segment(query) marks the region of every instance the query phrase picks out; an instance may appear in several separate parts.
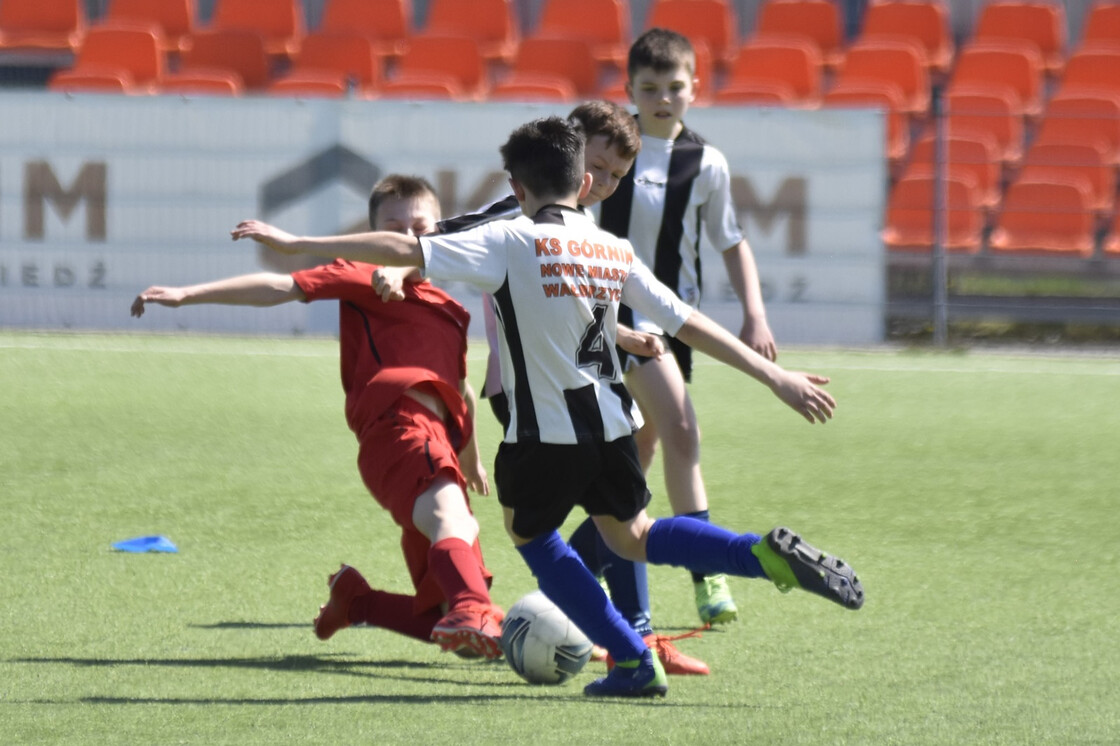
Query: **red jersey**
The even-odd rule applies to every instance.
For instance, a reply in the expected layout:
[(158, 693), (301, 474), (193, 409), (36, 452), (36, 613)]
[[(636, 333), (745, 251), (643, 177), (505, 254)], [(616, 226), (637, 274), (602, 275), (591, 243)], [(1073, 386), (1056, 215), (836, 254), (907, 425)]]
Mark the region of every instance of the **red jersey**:
[(309, 301), (333, 299), (340, 301), (340, 354), (342, 383), (346, 396), (345, 409), (348, 425), (360, 437), (365, 426), (373, 422), (408, 389), (421, 384), (430, 384), (446, 404), (450, 414), (449, 424), (459, 431), (458, 448), (470, 437), (472, 424), (459, 389), (460, 382), (466, 375), (467, 330), (470, 318), (465, 308), (445, 292), (427, 282), (405, 284), (405, 300), (384, 302), (372, 288), (372, 273), (378, 268), (373, 265), (336, 259), (330, 264), (292, 273), (293, 279)]

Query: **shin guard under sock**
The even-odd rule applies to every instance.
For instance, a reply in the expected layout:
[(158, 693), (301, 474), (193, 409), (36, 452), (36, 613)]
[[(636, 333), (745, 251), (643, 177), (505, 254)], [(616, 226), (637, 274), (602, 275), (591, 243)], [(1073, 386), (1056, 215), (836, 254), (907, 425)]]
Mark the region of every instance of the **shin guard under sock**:
[(644, 642), (622, 618), (594, 577), (571, 548), (564, 542), (555, 530), (537, 537), (518, 549), (532, 573), (537, 578), (539, 587), (587, 636), (591, 641), (607, 649), (616, 661), (638, 659), (646, 649)]
[(450, 610), (468, 606), (485, 606), (491, 603), (487, 584), (476, 555), (470, 545), (458, 538), (447, 538), (432, 544), (428, 553), (428, 569), (442, 592)]
[(752, 546), (762, 540), (760, 536), (750, 533), (739, 535), (725, 528), (684, 516), (655, 520), (649, 531), (646, 550), (648, 563), (663, 564), (683, 567), (705, 576), (723, 573), (746, 577), (766, 577), (758, 560), (751, 550)]

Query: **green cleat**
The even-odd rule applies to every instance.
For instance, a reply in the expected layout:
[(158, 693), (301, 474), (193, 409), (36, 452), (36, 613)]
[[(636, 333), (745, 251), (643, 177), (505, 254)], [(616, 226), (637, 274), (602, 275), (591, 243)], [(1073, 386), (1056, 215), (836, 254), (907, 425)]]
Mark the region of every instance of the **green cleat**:
[(718, 574), (705, 577), (702, 581), (694, 583), (696, 605), (701, 621), (707, 624), (720, 624), (729, 623), (738, 619), (738, 609), (731, 595), (726, 575)]
[(777, 527), (751, 549), (759, 560), (767, 576), (783, 593), (797, 587), (816, 594), (852, 610), (860, 609), (864, 602), (864, 594), (861, 583), (852, 568), (841, 559), (832, 557), (803, 541), (799, 535), (786, 527)]
[(657, 656), (648, 650), (638, 659), (618, 662), (610, 670), (607, 676), (595, 680), (583, 689), (586, 696), (642, 697), (665, 696), (668, 689), (667, 677), (663, 667)]

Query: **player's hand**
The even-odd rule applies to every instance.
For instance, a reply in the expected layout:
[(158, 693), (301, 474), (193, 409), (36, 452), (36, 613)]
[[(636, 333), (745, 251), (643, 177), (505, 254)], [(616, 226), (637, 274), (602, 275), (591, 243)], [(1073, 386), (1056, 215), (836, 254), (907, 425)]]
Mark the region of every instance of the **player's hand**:
[(819, 387), (828, 383), (830, 378), (814, 374), (798, 372), (784, 371), (784, 375), (775, 385), (773, 389), (776, 395), (789, 406), (799, 413), (811, 424), (818, 422), (824, 423), (831, 419), (836, 405), (835, 399), (827, 392)]
[(771, 361), (776, 361), (777, 357), (776, 341), (765, 317), (758, 318), (745, 317), (739, 336), (741, 341), (756, 352)]
[(477, 494), (485, 496), (489, 495), (490, 489), (488, 481), (488, 475), (480, 459), (472, 459), (468, 458), (461, 461), (460, 467), (469, 489)]
[(404, 281), (404, 274), (393, 269), (379, 268), (372, 273), (372, 288), (380, 297), (382, 301), (402, 301), (406, 297), (403, 289)]
[(291, 234), (265, 223), (255, 220), (247, 220), (240, 223), (230, 232), (234, 241), (244, 238), (249, 238), (278, 252), (286, 254), (294, 254), (298, 252), (294, 249), (296, 237)]
[(616, 342), (618, 346), (629, 354), (658, 359), (664, 354), (665, 350), (664, 340), (662, 336), (645, 332), (639, 332), (619, 324), (616, 334)]
[(151, 302), (170, 307), (178, 307), (183, 302), (184, 294), (182, 288), (154, 286), (144, 291), (137, 296), (131, 306), (131, 316), (138, 318), (142, 316), (145, 310), (145, 303)]

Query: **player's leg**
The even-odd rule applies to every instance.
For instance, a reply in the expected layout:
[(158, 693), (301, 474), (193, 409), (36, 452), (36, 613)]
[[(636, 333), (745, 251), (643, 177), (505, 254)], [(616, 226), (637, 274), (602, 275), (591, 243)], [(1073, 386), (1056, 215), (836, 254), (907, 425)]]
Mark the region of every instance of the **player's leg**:
[(493, 659), (500, 655), (500, 630), (501, 612), (491, 602), (486, 576), (476, 548), (478, 525), (468, 506), (463, 488), (458, 481), (450, 477), (445, 470), (436, 476), (431, 485), (416, 499), (412, 514), (413, 526), (431, 542), (427, 557), (428, 572), (442, 591), (448, 610), (432, 629), (432, 639), (445, 650), (458, 650), (465, 647), (477, 654)]
[[(674, 514), (689, 516), (705, 521), (709, 520), (708, 501), (700, 467), (700, 430), (694, 407), (688, 394), (685, 378), (675, 357), (667, 354), (660, 359), (650, 359), (630, 369), (626, 378), (627, 386), (638, 403), (646, 423), (637, 436), (640, 453), (645, 452), (645, 458), (652, 458), (652, 447), (641, 444), (660, 435), (666, 493)], [(738, 612), (724, 574), (704, 575), (692, 573), (697, 612), (704, 623), (727, 623), (737, 618)], [(649, 470), (649, 461), (643, 460), (643, 468)], [(642, 433), (652, 427), (653, 436)]]
[(501, 443), (496, 461), (495, 480), (508, 534), (537, 581), (540, 589), (596, 644), (608, 650), (618, 663), (608, 676), (587, 686), (584, 692), (590, 695), (643, 696), (666, 693), (665, 675), (660, 663), (639, 636), (621, 616), (595, 578), (572, 548), (562, 540), (557, 530), (580, 497), (597, 478), (603, 467), (602, 454), (596, 446), (587, 444), (561, 445), (530, 443)]
[(737, 534), (722, 527), (685, 517), (676, 517), (652, 520), (643, 512), (627, 522), (610, 516), (595, 516), (596, 523), (608, 544), (618, 554), (651, 563), (678, 566), (706, 574), (721, 573), (769, 579), (782, 593), (798, 587), (851, 609), (859, 609), (865, 600), (862, 585), (852, 568), (843, 561), (813, 547), (788, 528), (777, 527), (764, 537), (751, 533)]
[(356, 569), (344, 564), (340, 570), (328, 577), (329, 598), (312, 624), (316, 635), (321, 640), (327, 640), (338, 631), (349, 626), (375, 626), (426, 642), (430, 642), (432, 630), (442, 614), (438, 607), (419, 614), (415, 612), (415, 596), (391, 593), (372, 589)]

